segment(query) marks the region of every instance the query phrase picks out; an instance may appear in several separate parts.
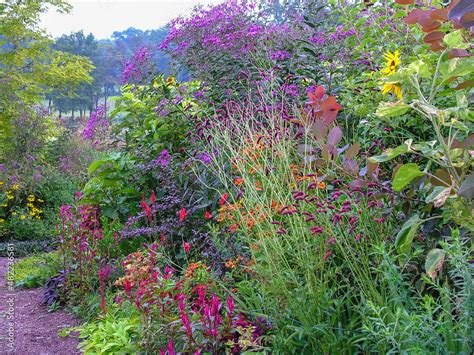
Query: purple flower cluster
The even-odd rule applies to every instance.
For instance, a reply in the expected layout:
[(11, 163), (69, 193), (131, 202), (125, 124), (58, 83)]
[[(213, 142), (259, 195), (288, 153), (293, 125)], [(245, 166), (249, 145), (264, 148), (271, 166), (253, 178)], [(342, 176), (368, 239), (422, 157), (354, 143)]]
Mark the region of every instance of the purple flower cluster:
[(83, 138), (87, 140), (95, 140), (93, 144), (98, 144), (97, 139), (101, 138), (100, 135), (106, 131), (108, 131), (109, 126), (109, 122), (106, 116), (106, 111), (104, 105), (99, 105), (95, 110), (91, 112), (90, 117), (82, 133)]
[(167, 150), (163, 150), (155, 161), (158, 166), (163, 166), (161, 167), (168, 165), (169, 162), (171, 158), (171, 156), (168, 152)]
[(205, 49), (213, 51), (222, 50), (237, 56), (250, 50), (258, 41), (261, 36), (265, 34), (266, 30), (264, 26), (256, 24), (251, 21), (250, 15), (255, 6), (254, 4), (242, 1), (230, 0), (211, 8), (201, 7), (195, 8), (191, 15), (187, 18), (177, 18), (170, 23), (170, 30), (168, 35), (160, 45), (159, 49), (171, 49), (176, 54), (185, 55), (188, 50), (193, 51), (197, 45), (202, 45)]
[(275, 61), (283, 61), (287, 59), (291, 58), (292, 54), (287, 51), (283, 50), (278, 50), (271, 53), (270, 58)]
[(131, 59), (125, 62), (124, 69), (122, 73), (122, 84), (130, 83), (134, 83), (141, 82), (147, 75), (152, 66), (152, 57), (151, 53), (148, 48), (144, 47), (140, 47), (134, 54)]

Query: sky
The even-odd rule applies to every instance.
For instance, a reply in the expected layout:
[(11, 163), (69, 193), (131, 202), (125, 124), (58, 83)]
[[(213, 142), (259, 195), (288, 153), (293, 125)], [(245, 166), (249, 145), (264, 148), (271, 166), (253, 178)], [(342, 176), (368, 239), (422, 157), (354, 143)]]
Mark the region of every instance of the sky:
[(83, 30), (85, 34), (92, 33), (96, 38), (101, 39), (109, 38), (114, 31), (121, 31), (131, 27), (143, 30), (151, 29), (155, 29), (167, 24), (170, 20), (180, 15), (187, 15), (196, 4), (216, 4), (221, 0), (140, 0), (136, 1), (128, 0), (69, 0), (69, 4), (73, 5), (73, 11), (69, 14), (61, 14), (54, 11), (49, 11), (41, 16), (41, 27), (45, 29), (54, 37), (58, 37), (64, 34)]

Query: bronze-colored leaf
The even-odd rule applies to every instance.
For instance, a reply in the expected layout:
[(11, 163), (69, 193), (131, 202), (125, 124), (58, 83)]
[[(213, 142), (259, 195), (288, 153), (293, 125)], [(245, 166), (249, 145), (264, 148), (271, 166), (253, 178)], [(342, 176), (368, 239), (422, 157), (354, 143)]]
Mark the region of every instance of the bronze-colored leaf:
[(466, 57), (470, 56), (469, 52), (466, 51), (468, 50), (462, 49), (453, 49), (449, 52), (448, 57), (450, 59), (458, 57)]
[(445, 33), (441, 31), (434, 31), (432, 32), (427, 34), (424, 38), (424, 42), (427, 43), (431, 43), (442, 42), (445, 35)]

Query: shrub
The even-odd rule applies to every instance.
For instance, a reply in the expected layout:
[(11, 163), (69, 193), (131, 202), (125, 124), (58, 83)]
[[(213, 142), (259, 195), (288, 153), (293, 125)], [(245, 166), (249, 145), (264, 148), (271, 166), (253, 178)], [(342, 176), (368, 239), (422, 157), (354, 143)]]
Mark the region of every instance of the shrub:
[(31, 288), (42, 287), (48, 279), (50, 277), (57, 273), (61, 268), (61, 261), (58, 253), (53, 252), (51, 253), (46, 253), (27, 257), (16, 262), (15, 267), (15, 272), (14, 274), (16, 287)]
[(130, 353), (137, 353), (140, 349), (138, 346), (140, 338), (140, 324), (138, 316), (132, 312), (127, 312), (121, 308), (115, 307), (114, 309), (110, 309), (104, 317), (92, 322), (86, 323), (77, 329), (80, 333), (79, 337), (84, 340), (80, 343), (79, 348), (86, 354), (104, 354), (121, 352)]

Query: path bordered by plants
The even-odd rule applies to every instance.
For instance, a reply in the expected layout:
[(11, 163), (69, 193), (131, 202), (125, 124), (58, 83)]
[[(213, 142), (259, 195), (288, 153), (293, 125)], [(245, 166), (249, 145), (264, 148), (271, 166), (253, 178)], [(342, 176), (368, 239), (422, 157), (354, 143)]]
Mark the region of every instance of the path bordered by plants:
[[(14, 311), (15, 317), (14, 354), (77, 354), (81, 353), (77, 350), (78, 339), (70, 337), (62, 338), (58, 336), (58, 331), (64, 328), (76, 325), (75, 319), (67, 313), (60, 311), (49, 313), (46, 307), (40, 304), (41, 296), (43, 291), (40, 287), (39, 289), (16, 289), (14, 292)], [(6, 276), (8, 265), (8, 258), (0, 258), (0, 314), (1, 318), (0, 329), (0, 354), (5, 354), (10, 350), (8, 346), (9, 342), (7, 338), (8, 332), (8, 324), (7, 315), (11, 294), (6, 285)]]

